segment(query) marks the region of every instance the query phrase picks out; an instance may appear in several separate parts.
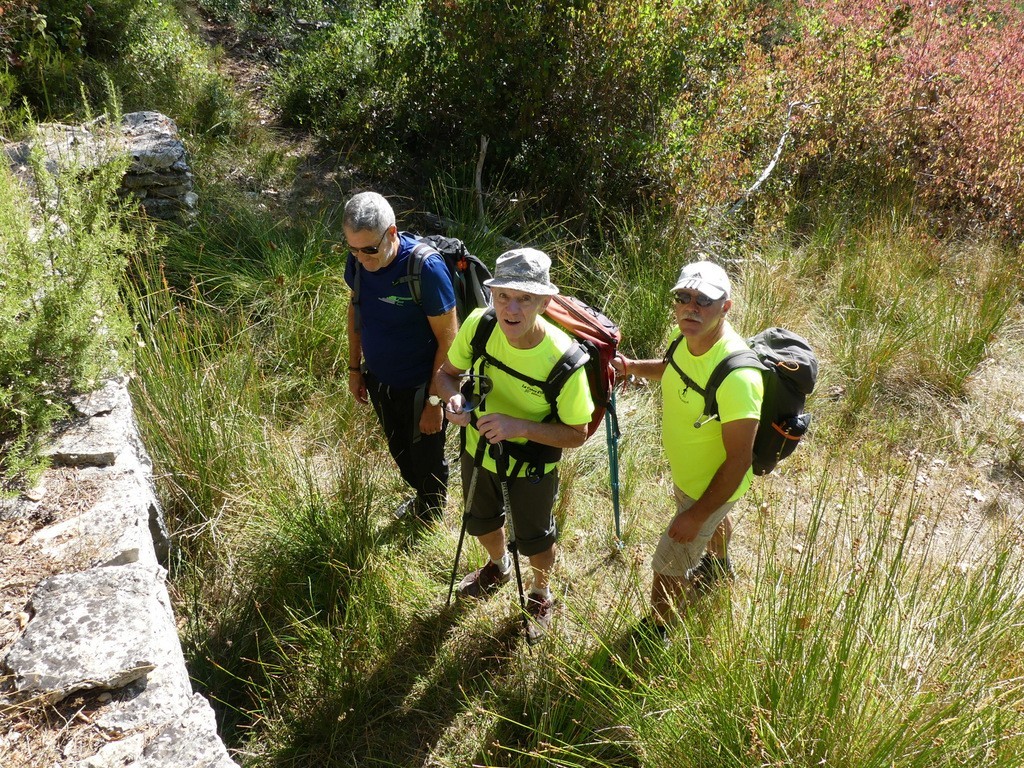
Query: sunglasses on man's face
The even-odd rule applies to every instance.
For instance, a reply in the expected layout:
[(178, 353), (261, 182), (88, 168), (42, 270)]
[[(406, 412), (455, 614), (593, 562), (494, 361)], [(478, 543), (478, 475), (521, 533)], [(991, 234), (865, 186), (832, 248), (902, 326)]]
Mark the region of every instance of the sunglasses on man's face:
[(717, 301), (701, 293), (692, 294), (684, 293), (674, 293), (674, 300), (676, 304), (685, 305), (689, 305), (692, 299), (700, 307), (705, 308), (710, 306)]
[(360, 253), (367, 255), (376, 255), (379, 251), (382, 243), (388, 232), (387, 228), (376, 245), (368, 247), (354, 247), (349, 244), (347, 247), (354, 257)]

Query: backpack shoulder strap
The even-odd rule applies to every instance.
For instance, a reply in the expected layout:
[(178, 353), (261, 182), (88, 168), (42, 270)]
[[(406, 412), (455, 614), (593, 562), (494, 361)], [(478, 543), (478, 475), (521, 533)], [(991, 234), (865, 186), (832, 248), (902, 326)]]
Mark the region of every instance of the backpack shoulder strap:
[(586, 349), (578, 342), (574, 342), (562, 355), (555, 364), (541, 388), (551, 408), (549, 418), (552, 422), (557, 419), (557, 399), (568, 380), (576, 371), (588, 362), (590, 356)]
[(495, 309), (491, 307), (484, 312), (471, 340), (472, 366), (478, 359), (483, 358), (487, 364), (492, 365), (522, 381), (538, 388), (543, 392), (551, 410), (547, 420), (554, 420), (557, 415), (557, 398), (569, 377), (589, 360), (589, 354), (581, 344), (575, 342), (566, 350), (555, 364), (544, 381), (526, 375), (512, 368), (486, 352), (486, 345), (497, 324)]
[(492, 365), (521, 380), (539, 388), (543, 387), (544, 382), (527, 376), (516, 370), (489, 354), (486, 350), (487, 344), (497, 325), (497, 320), (494, 308), (490, 306), (482, 315), (471, 340), (471, 366), (475, 364), (477, 360), (483, 358), (486, 364)]
[(549, 401), (553, 405), (565, 384), (572, 375), (590, 359), (589, 353), (578, 341), (574, 343), (565, 351), (555, 364), (548, 376), (544, 386), (545, 394)]
[(412, 249), (408, 258), (406, 277), (400, 281), (408, 284), (411, 297), (417, 305), (422, 305), (421, 294), (421, 286), (423, 266), (427, 257), (434, 254), (441, 254), (431, 245), (421, 240)]
[(350, 253), (348, 257), (353, 263), (353, 283), (350, 301), (354, 311), (354, 330), (361, 331), (360, 293), (361, 283), (362, 268), (357, 259)]
[(699, 385), (683, 371), (674, 358), (674, 354), (684, 337), (680, 334), (672, 341), (665, 354), (664, 361), (674, 369), (680, 377), (687, 388), (693, 389), (706, 398), (706, 393), (704, 388)]
[(488, 308), (482, 315), (473, 336), (471, 340), (471, 352), (472, 356), (471, 367), (480, 358), (486, 356), (486, 345), (497, 324), (496, 314), (493, 308)]
[(731, 372), (741, 368), (752, 368), (763, 371), (765, 367), (756, 353), (748, 348), (731, 353), (721, 360), (710, 375), (705, 392), (705, 415), (711, 417), (718, 417), (717, 390)]

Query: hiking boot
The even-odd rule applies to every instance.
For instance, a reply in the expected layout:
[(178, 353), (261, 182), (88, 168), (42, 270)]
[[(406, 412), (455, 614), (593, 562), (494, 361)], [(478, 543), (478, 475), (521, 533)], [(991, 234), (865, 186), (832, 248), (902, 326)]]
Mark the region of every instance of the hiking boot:
[(637, 642), (668, 648), (670, 644), (667, 626), (658, 622), (653, 616), (646, 616), (639, 621), (634, 630), (634, 636)]
[(459, 598), (487, 598), (501, 586), (511, 580), (511, 570), (502, 573), (499, 566), (489, 560), (483, 567), (465, 576), (458, 585), (457, 594)]
[(533, 645), (541, 641), (550, 629), (554, 612), (554, 601), (552, 597), (545, 598), (532, 592), (527, 596), (526, 611), (529, 618), (526, 629), (526, 640), (529, 645)]
[(414, 516), (419, 517), (421, 513), (421, 507), (417, 495), (412, 495), (403, 501), (394, 512), (395, 519), (402, 519), (408, 516)]
[(735, 573), (728, 558), (721, 558), (706, 551), (696, 566), (688, 572), (687, 576), (696, 595), (702, 596), (708, 593), (720, 582), (726, 580), (730, 581), (735, 577)]

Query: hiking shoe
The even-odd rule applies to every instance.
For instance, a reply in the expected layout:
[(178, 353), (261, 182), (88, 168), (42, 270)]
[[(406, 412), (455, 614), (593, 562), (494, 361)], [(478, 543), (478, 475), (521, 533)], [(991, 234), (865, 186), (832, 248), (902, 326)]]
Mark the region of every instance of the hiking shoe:
[(421, 511), (421, 507), (417, 495), (412, 495), (404, 500), (397, 508), (394, 512), (395, 519), (402, 519), (410, 515), (419, 517)]
[(726, 580), (730, 581), (735, 577), (735, 573), (728, 558), (720, 558), (706, 551), (696, 566), (688, 572), (687, 576), (695, 593), (699, 596), (707, 594), (715, 587), (716, 583)]
[(526, 611), (529, 618), (526, 629), (526, 640), (529, 645), (533, 645), (541, 641), (550, 629), (554, 612), (554, 601), (551, 597), (545, 598), (531, 592), (527, 597), (526, 606)]
[(459, 598), (487, 598), (501, 586), (511, 580), (511, 570), (502, 573), (498, 565), (489, 560), (483, 567), (465, 576), (458, 585), (457, 594)]
[(646, 616), (639, 621), (634, 630), (634, 636), (636, 640), (642, 643), (668, 648), (670, 644), (667, 626), (656, 621), (653, 616)]

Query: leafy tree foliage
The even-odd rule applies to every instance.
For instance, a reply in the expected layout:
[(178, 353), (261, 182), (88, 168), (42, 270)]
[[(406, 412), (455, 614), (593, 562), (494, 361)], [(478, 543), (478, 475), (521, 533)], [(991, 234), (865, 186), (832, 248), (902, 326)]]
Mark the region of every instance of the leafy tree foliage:
[(994, 224), (1011, 235), (1021, 234), (1024, 194), (1019, 168), (1024, 154), (1024, 93), (1019, 86), (1024, 76), (1024, 12), (1019, 3), (996, 0), (906, 1), (894, 6), (861, 0), (802, 0), (792, 7), (792, 36), (764, 56), (750, 58), (741, 80), (774, 82), (776, 102), (801, 100), (814, 106), (800, 111), (794, 133), (795, 154), (785, 176), (795, 181), (797, 194), (808, 199), (837, 186), (866, 197), (878, 197), (881, 190), (902, 190), (929, 212), (941, 230), (949, 231), (976, 223)]
[(696, 213), (723, 206), (753, 184), (779, 151), (779, 162), (761, 190), (760, 213), (774, 217), (838, 195), (870, 204), (908, 195), (947, 230), (952, 223), (995, 222), (1007, 233), (1019, 233), (1024, 195), (1016, 170), (1022, 158), (1024, 95), (1019, 86), (1024, 65), (1024, 10), (1009, 0), (908, 1), (894, 6), (868, 0), (680, 3), (649, 0), (575, 1), (541, 4), (484, 0), (398, 0), (354, 12), (293, 56), (280, 88), (289, 115), (341, 141), (375, 153), (387, 166), (400, 157), (420, 167), (468, 165), (476, 158), (481, 135), (489, 138), (487, 167), (517, 188), (543, 195), (551, 208), (571, 217), (600, 205), (627, 208), (645, 200)]
[(186, 130), (199, 133), (224, 132), (238, 122), (240, 115), (224, 82), (212, 70), (206, 51), (188, 31), (174, 7), (155, 0), (18, 0), (0, 8), (0, 107), (27, 105), (30, 118), (41, 121), (80, 116), (96, 105), (121, 104), (128, 110), (151, 109), (168, 113)]

